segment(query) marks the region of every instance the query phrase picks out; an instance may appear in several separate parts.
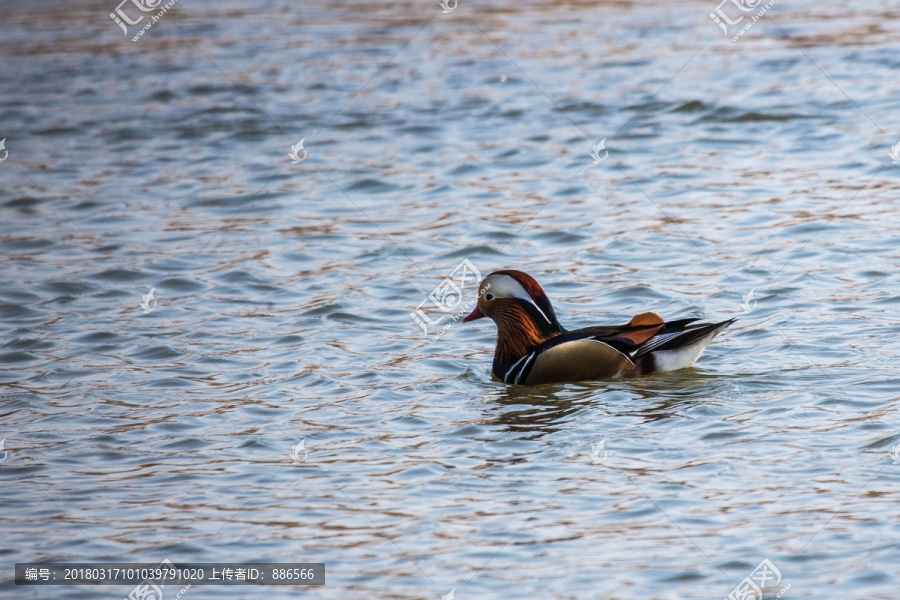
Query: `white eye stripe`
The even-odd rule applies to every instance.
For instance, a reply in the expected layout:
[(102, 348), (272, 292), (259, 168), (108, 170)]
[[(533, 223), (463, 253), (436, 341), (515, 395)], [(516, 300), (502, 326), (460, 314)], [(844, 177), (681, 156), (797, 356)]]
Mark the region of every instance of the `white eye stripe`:
[(536, 304), (530, 297), (526, 299), (526, 300), (531, 303), (531, 305), (535, 307), (538, 311), (544, 318), (549, 325), (550, 325), (554, 324), (550, 320)]
[(519, 282), (512, 277), (507, 275), (491, 275), (484, 281), (487, 283), (489, 279), (491, 288), (495, 293), (495, 297), (501, 297), (516, 298), (530, 303), (541, 315), (549, 325), (553, 325), (553, 323), (535, 302)]

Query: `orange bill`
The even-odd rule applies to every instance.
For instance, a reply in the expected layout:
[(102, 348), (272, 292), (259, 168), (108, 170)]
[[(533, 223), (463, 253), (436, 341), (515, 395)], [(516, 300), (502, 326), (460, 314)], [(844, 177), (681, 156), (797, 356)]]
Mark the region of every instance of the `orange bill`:
[(467, 322), (477, 320), (485, 317), (481, 310), (476, 306), (474, 310), (468, 315), (463, 319), (463, 322)]

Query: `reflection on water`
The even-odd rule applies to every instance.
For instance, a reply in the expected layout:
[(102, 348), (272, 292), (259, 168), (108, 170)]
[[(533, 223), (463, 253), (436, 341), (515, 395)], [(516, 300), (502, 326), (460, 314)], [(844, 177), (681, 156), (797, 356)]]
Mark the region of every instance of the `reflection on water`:
[(497, 405), (495, 418), (491, 419), (486, 425), (504, 429), (512, 433), (530, 433), (535, 437), (556, 432), (565, 427), (567, 418), (576, 414), (583, 406), (584, 400), (577, 401), (554, 393), (553, 388), (564, 389), (562, 386), (546, 385), (537, 390), (519, 386), (505, 388), (490, 400)]
[[(781, 571), (788, 598), (896, 598), (897, 469), (889, 450), (900, 442), (898, 418), (898, 172), (888, 155), (894, 143), (897, 20), (888, 3), (779, 2), (735, 44), (709, 18), (715, 3), (463, 2), (446, 15), (435, 2), (206, 3), (181, 1), (133, 44), (109, 17), (114, 2), (0, 5), (0, 136), (9, 155), (0, 165), (2, 284), (0, 288), (0, 397), (2, 566), (41, 560), (325, 561), (328, 581), (317, 597), (438, 598), (554, 598), (655, 599), (724, 597), (766, 558)], [(715, 340), (693, 370), (631, 380), (519, 388), (490, 379), (493, 324), (454, 322), (438, 340), (424, 334), (408, 314), (465, 258), (484, 273), (501, 268), (526, 269), (542, 283), (566, 327), (625, 322), (638, 312), (741, 320)], [(122, 598), (123, 587), (16, 588), (2, 577), (0, 595), (18, 598)], [(300, 589), (218, 587), (184, 597), (287, 598)], [(595, 165), (589, 151), (604, 138), (609, 157)], [(307, 157), (300, 163), (288, 155), (302, 138)], [(607, 459), (596, 465), (590, 454), (602, 442)], [(152, 288), (156, 309), (140, 308)], [(290, 456), (302, 440), (305, 461)]]

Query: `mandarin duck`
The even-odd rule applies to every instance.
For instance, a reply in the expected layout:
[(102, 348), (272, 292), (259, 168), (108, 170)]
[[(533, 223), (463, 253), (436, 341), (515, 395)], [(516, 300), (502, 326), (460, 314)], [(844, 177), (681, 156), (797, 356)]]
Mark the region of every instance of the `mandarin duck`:
[(497, 340), (492, 369), (493, 375), (508, 384), (536, 384), (570, 382), (633, 376), (676, 370), (692, 366), (715, 336), (736, 320), (731, 319), (717, 323), (696, 323), (700, 319), (690, 318), (666, 322), (654, 312), (639, 313), (626, 325), (589, 327), (568, 331), (561, 326), (548, 298), (536, 280), (524, 272), (513, 270), (501, 270), (490, 274), (480, 283), (476, 308), (462, 320), (468, 322), (487, 317), (494, 321), (498, 329)]

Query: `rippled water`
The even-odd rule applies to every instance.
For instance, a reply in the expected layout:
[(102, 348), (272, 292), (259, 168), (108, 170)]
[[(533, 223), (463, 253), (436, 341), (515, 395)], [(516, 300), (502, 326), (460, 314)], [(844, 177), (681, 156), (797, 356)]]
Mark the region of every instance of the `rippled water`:
[[(0, 5), (0, 134), (10, 155), (1, 165), (0, 432), (8, 455), (0, 465), (0, 595), (12, 598), (123, 598), (129, 587), (15, 587), (10, 579), (15, 561), (311, 561), (328, 565), (325, 588), (197, 587), (184, 598), (439, 598), (455, 588), (455, 598), (722, 599), (767, 558), (783, 577), (764, 597), (805, 598), (898, 598), (899, 468), (889, 453), (900, 441), (898, 172), (888, 155), (897, 140), (900, 15), (892, 2), (780, 1), (735, 43), (708, 17), (716, 2), (471, 2), (443, 15), (437, 2), (210, 2), (183, 0), (134, 43), (109, 19), (113, 1)], [(485, 320), (425, 335), (409, 315), (466, 258), (480, 271), (521, 268), (541, 281), (565, 326), (620, 323), (647, 309), (669, 317), (742, 318), (716, 339), (694, 369), (642, 379), (522, 388), (490, 380), (494, 327)], [(303, 137), (307, 159), (293, 165), (288, 151)], [(604, 138), (608, 159), (593, 165), (590, 149)], [(152, 287), (159, 305), (147, 314), (138, 305)], [(307, 461), (293, 463), (289, 450), (304, 439)], [(591, 448), (603, 439), (605, 461), (592, 465)]]

